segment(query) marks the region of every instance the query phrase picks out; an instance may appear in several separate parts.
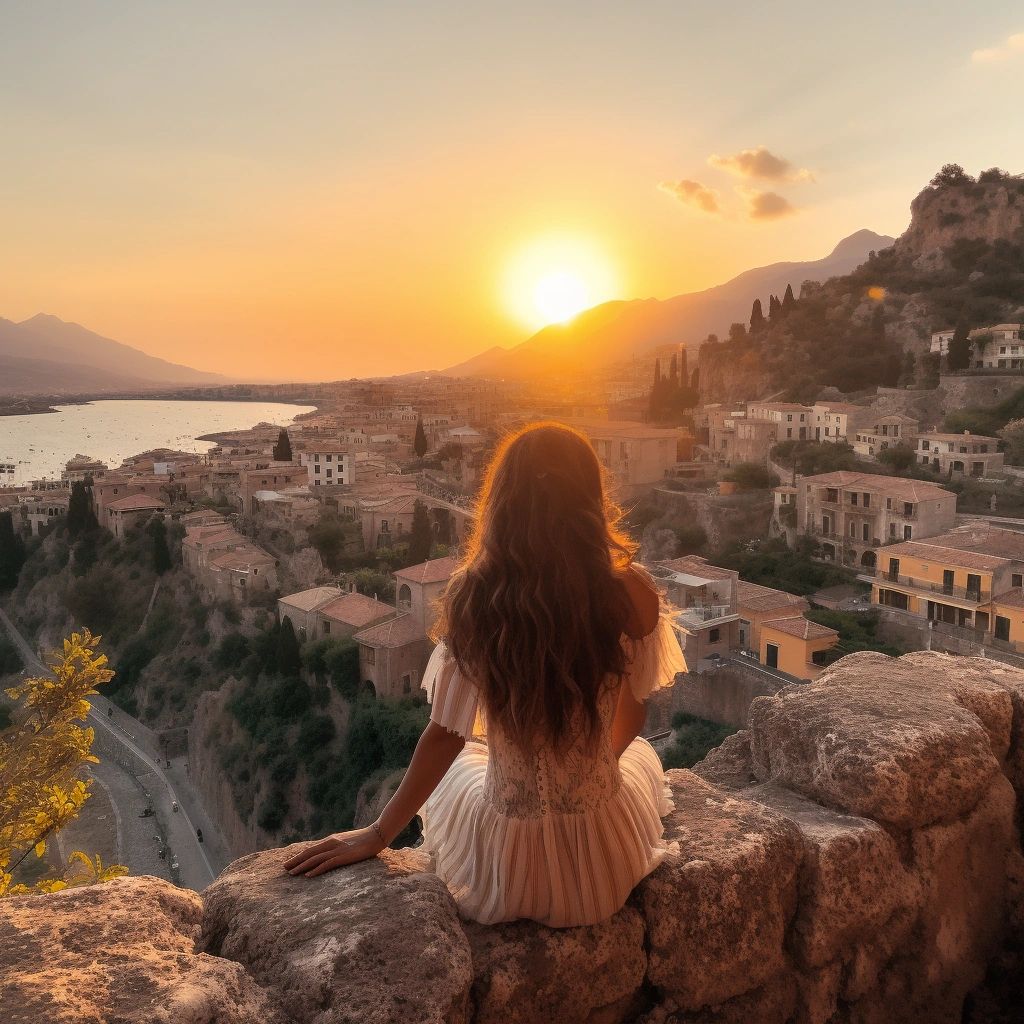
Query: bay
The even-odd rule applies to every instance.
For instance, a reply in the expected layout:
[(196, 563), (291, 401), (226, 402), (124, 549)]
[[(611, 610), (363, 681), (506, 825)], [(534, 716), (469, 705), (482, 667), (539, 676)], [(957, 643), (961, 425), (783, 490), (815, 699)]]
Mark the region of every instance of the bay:
[(243, 429), (264, 422), (287, 427), (300, 414), (313, 411), (314, 407), (284, 403), (258, 402), (129, 400), (102, 400), (80, 405), (58, 406), (56, 412), (0, 418), (0, 463), (15, 463), (15, 474), (0, 474), (0, 485), (16, 485), (43, 478), (58, 479), (67, 461), (79, 453), (106, 463), (113, 470), (126, 458), (158, 447), (203, 454), (215, 446), (214, 442), (197, 440), (200, 435)]

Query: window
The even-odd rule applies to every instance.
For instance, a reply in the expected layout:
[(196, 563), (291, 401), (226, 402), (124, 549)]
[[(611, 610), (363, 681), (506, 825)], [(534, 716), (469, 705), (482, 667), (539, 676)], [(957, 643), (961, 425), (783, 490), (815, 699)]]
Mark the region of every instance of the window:
[(407, 673), (402, 676), (402, 690), (403, 694), (410, 694), (411, 690), (411, 675)]
[(793, 420), (793, 415), (788, 413), (787, 418), (787, 422), (792, 422)]
[(320, 474), (322, 468), (318, 465), (314, 465), (314, 473), (316, 474)]
[(858, 505), (858, 492), (850, 492), (850, 504), (854, 506)]
[(976, 574), (967, 574), (967, 596), (976, 600), (980, 600), (981, 594), (981, 576)]
[(870, 540), (870, 529), (869, 524), (865, 523), (862, 526), (862, 538), (865, 543)]
[(314, 457), (314, 462), (319, 464), (320, 458), (319, 454), (315, 454)]
[(363, 645), (361, 648), (361, 652), (363, 656), (364, 660), (367, 665), (375, 665), (375, 650), (371, 647)]
[(328, 453), (325, 457), (325, 461), (328, 462), (332, 462), (332, 455)]
[(896, 537), (896, 523), (889, 523), (889, 534), (890, 538), (895, 539)]
[(944, 570), (943, 575), (943, 592), (947, 594), (952, 594), (953, 592), (955, 579), (955, 574), (953, 570)]
[(778, 663), (779, 645), (770, 642), (766, 644), (766, 653), (765, 662), (768, 667), (773, 668), (778, 668)]
[(864, 492), (863, 497), (862, 505), (866, 508), (870, 507), (870, 494)]
[(720, 640), (720, 628), (715, 627), (709, 630), (709, 643), (718, 643)]
[(894, 581), (899, 578), (900, 560), (897, 558), (889, 558), (889, 568), (888, 573), (889, 579)]
[(791, 439), (793, 435), (793, 431), (792, 428), (787, 428), (787, 439)]
[(893, 506), (892, 505), (892, 498), (887, 496), (886, 501), (886, 508), (887, 510), (891, 510)]
[(1014, 587), (1024, 587), (1024, 574), (1014, 573), (1011, 577), (1011, 585)]
[(330, 634), (331, 630), (331, 625), (330, 621), (325, 620), (323, 623), (323, 634)]
[(849, 534), (851, 538), (856, 538), (856, 522), (850, 522), (849, 527)]
[(908, 502), (904, 502), (903, 507), (903, 515), (906, 517), (912, 517), (914, 514), (914, 505)]
[(903, 539), (908, 540), (912, 539), (912, 527), (909, 525), (905, 525), (903, 531)]
[(995, 639), (1009, 642), (1010, 637), (1010, 621), (1007, 617), (996, 615), (995, 620), (994, 633)]
[(389, 532), (389, 525), (388, 520), (385, 519), (381, 521), (381, 532)]

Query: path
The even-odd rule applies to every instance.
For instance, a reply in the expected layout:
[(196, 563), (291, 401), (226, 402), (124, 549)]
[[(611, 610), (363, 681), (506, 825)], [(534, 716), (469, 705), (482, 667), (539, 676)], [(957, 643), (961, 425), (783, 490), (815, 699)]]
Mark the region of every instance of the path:
[[(198, 891), (206, 887), (225, 864), (221, 844), (216, 841), (217, 850), (209, 851), (206, 843), (198, 842), (194, 822), (199, 821), (205, 835), (214, 828), (203, 811), (197, 796), (189, 784), (176, 789), (167, 772), (137, 741), (132, 732), (121, 724), (126, 718), (129, 723), (136, 721), (122, 712), (114, 722), (113, 710), (106, 698), (95, 696), (87, 719), (96, 733), (98, 750), (107, 753), (106, 766), (120, 765), (124, 774), (134, 777), (135, 785), (143, 785), (161, 827), (149, 829), (155, 836), (164, 835), (169, 849), (168, 859), (172, 867), (176, 861), (180, 884)], [(27, 669), (46, 676), (50, 671), (41, 661), (4, 611), (0, 608), (0, 621), (18, 648)], [(131, 847), (125, 826), (128, 815), (145, 825), (147, 819), (137, 819), (134, 807), (126, 806), (122, 811), (118, 841), (127, 853)], [(130, 832), (137, 833), (140, 827), (133, 827)], [(153, 838), (154, 848), (160, 840)]]

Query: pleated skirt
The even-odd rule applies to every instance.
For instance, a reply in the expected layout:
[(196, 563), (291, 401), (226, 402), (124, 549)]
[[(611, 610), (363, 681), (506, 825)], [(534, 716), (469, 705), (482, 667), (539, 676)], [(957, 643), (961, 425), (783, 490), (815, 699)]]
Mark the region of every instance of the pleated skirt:
[(623, 782), (617, 792), (599, 806), (580, 814), (549, 814), (534, 818), (513, 818), (499, 812), (483, 797), (489, 750), (482, 743), (468, 742), (421, 811), (425, 849), (431, 854), (436, 872), (445, 881), (463, 917), (486, 924), (527, 918), (557, 928), (597, 923), (619, 911), (638, 882), (677, 850), (677, 845), (664, 843), (662, 820), (673, 808), (658, 755), (646, 740), (637, 737), (618, 760)]

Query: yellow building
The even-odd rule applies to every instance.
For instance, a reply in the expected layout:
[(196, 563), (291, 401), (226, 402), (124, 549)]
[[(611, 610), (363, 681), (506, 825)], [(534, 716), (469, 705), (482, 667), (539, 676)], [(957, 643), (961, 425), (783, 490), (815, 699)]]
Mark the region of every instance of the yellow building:
[(812, 680), (818, 676), (825, 666), (825, 661), (818, 656), (834, 647), (838, 641), (837, 631), (798, 615), (784, 618), (773, 619), (760, 623), (760, 661), (767, 667), (779, 670), (797, 678)]
[(872, 584), (872, 603), (886, 609), (889, 614), (969, 631), (978, 642), (994, 641), (1024, 645), (1024, 534), (983, 525), (969, 527), (924, 540), (892, 545), (880, 552), (878, 571), (859, 577)]

